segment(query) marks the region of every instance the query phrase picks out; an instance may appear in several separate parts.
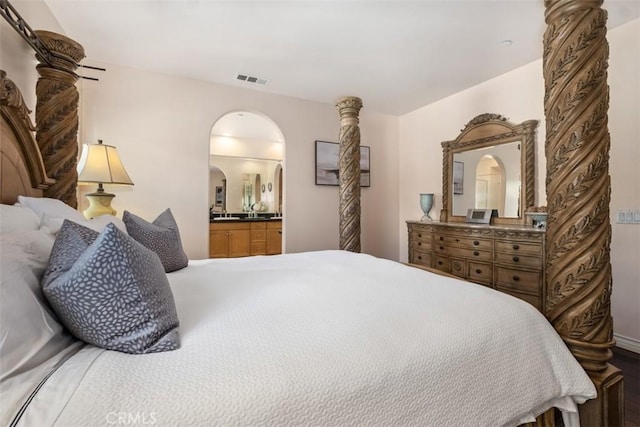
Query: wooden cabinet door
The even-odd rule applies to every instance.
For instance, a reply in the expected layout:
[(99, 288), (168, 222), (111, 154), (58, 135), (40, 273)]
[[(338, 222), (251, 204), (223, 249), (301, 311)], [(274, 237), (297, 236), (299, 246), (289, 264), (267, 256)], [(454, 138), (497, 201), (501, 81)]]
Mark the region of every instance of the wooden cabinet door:
[(228, 231), (228, 257), (241, 257), (250, 255), (251, 239), (251, 233), (249, 229), (232, 229)]
[(282, 252), (282, 233), (281, 228), (267, 228), (266, 245), (266, 251), (268, 255), (281, 254)]
[(228, 230), (210, 230), (210, 234), (209, 255), (210, 258), (224, 258), (228, 256)]

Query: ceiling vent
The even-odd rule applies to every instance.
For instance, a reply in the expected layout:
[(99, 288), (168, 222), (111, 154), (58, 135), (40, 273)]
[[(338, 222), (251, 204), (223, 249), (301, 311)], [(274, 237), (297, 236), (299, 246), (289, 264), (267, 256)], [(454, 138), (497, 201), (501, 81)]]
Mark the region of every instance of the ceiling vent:
[(246, 74), (242, 74), (238, 73), (237, 75), (236, 73), (236, 79), (239, 80), (250, 83), (254, 84), (265, 85), (268, 83), (268, 80)]

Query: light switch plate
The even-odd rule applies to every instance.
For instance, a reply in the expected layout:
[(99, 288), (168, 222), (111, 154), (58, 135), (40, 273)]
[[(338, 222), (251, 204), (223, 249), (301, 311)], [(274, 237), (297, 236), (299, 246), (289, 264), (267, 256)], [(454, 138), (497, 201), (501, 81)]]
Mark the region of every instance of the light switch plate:
[(617, 223), (626, 223), (626, 216), (624, 211), (620, 210), (618, 211), (617, 212)]

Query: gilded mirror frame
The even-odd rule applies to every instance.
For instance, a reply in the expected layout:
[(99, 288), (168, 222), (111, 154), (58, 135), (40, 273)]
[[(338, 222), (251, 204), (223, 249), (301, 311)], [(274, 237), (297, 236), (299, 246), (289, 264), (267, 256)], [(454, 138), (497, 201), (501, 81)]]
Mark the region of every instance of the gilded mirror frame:
[(442, 195), (443, 205), (440, 216), (440, 222), (450, 223), (465, 222), (465, 216), (453, 215), (453, 164), (454, 154), (511, 142), (521, 141), (521, 185), (520, 194), (519, 217), (507, 218), (494, 218), (493, 223), (498, 224), (504, 224), (525, 225), (524, 213), (527, 207), (535, 205), (535, 137), (538, 120), (530, 120), (517, 124), (510, 123), (506, 118), (500, 115), (485, 113), (477, 116), (467, 123), (455, 140), (442, 142), (443, 152), (443, 197)]

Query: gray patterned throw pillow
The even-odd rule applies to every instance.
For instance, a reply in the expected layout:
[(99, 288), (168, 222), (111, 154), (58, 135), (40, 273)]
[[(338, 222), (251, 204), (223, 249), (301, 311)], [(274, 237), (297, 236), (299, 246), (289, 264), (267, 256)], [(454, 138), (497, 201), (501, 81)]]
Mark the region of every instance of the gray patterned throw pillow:
[(181, 269), (187, 266), (188, 262), (188, 258), (183, 249), (177, 224), (170, 210), (169, 208), (162, 213), (151, 223), (127, 211), (123, 212), (123, 221), (126, 226), (128, 234), (141, 244), (158, 254), (164, 268), (167, 273)]
[(69, 270), (80, 256), (87, 248), (99, 236), (98, 232), (72, 221), (65, 219), (56, 237), (48, 263), (41, 281), (41, 288), (46, 287), (55, 279)]
[[(180, 347), (178, 328), (179, 324), (173, 296), (165, 272), (157, 255), (120, 230), (114, 224), (109, 224), (82, 253), (68, 270), (43, 286), (43, 292), (63, 324), (79, 339), (106, 349), (136, 354), (169, 351)], [(64, 249), (61, 242), (60, 250)]]

